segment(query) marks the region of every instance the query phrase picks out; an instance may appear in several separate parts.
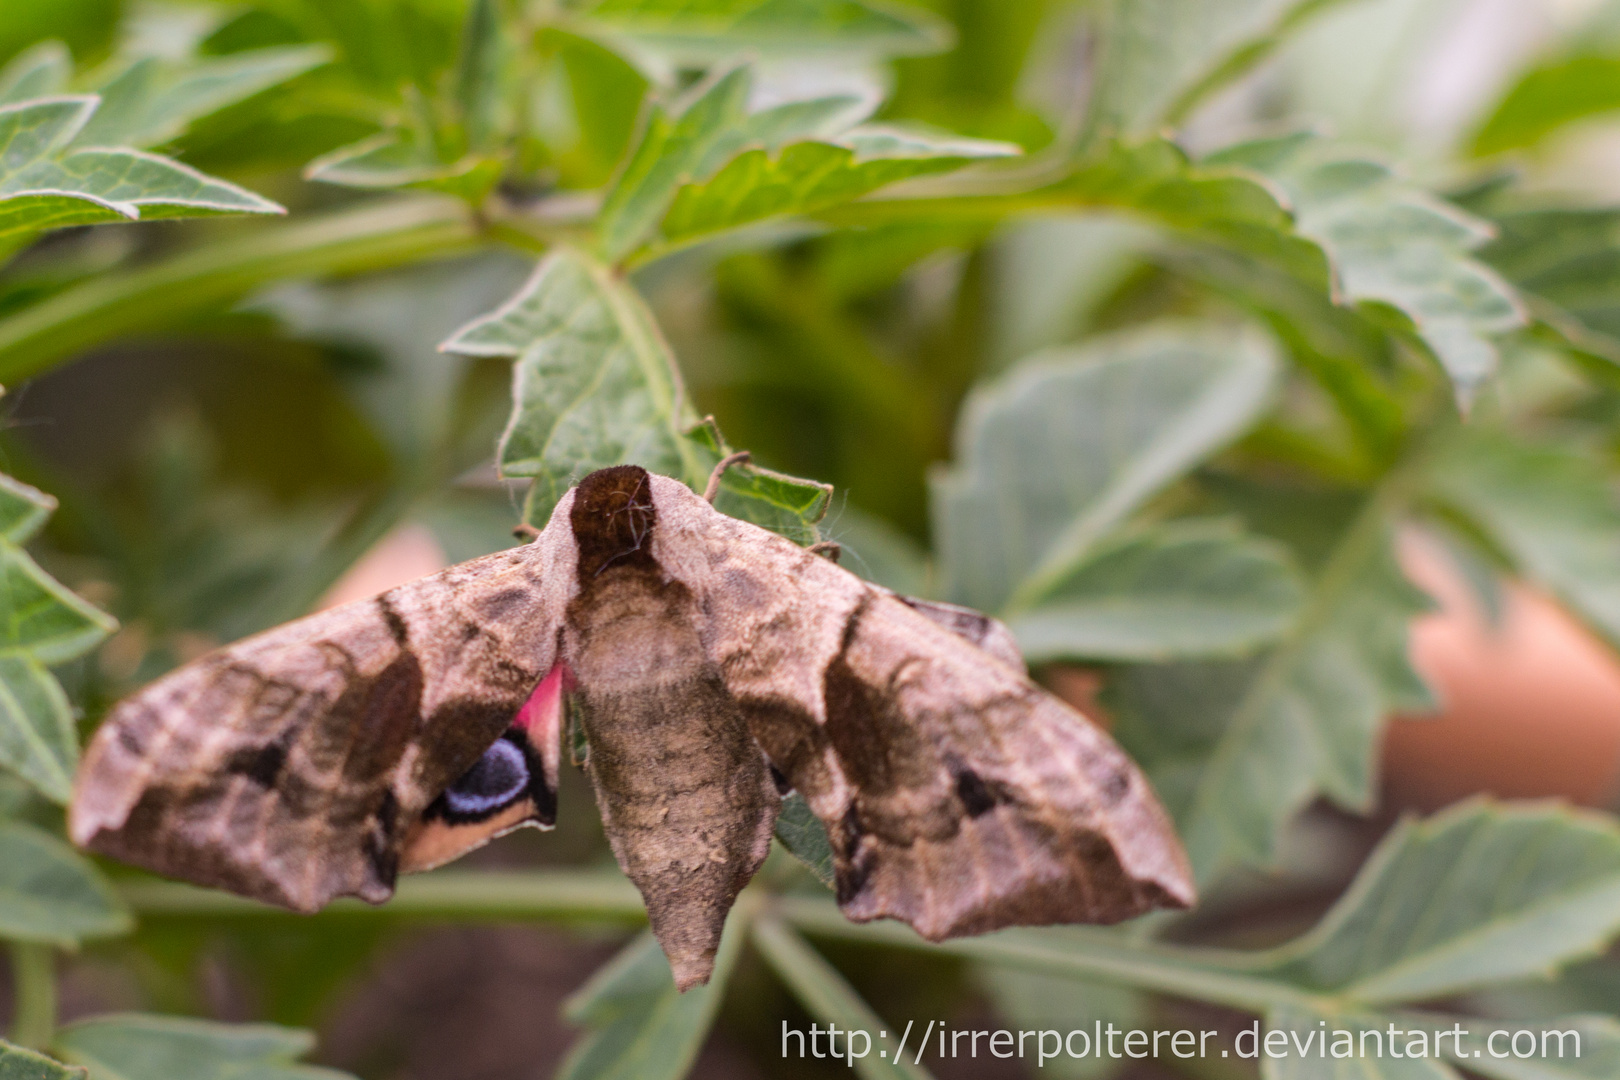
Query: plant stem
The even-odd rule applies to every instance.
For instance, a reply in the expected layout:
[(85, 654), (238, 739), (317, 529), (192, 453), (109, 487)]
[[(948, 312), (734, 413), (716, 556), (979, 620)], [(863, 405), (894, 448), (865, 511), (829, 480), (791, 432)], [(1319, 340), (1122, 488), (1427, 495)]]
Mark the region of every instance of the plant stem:
[[(846, 1030), (870, 1032), (884, 1027), (883, 1021), (847, 982), (839, 972), (775, 914), (765, 914), (753, 922), (753, 943), (804, 1008), (815, 1017), (833, 1024), (842, 1024)], [(896, 1057), (893, 1062), (869, 1055), (851, 1060), (856, 1073), (865, 1080), (894, 1080), (898, 1077), (914, 1080), (928, 1080), (929, 1074), (917, 1065)]]
[(467, 207), (455, 200), (407, 198), (309, 218), (295, 224), (263, 226), (233, 238), (200, 246), (136, 269), (97, 276), (0, 320), (0, 384), (34, 376), (101, 342), (172, 323), (178, 319), (225, 305), (266, 283), (293, 277), (350, 273), (383, 268), (471, 251), (485, 242)]
[[(778, 964), (797, 952), (787, 925), (806, 934), (921, 950), (937, 950), (990, 963), (1037, 972), (1094, 979), (1257, 1012), (1285, 1005), (1331, 1013), (1340, 1004), (1332, 997), (1307, 991), (1271, 974), (1272, 955), (1148, 943), (1125, 939), (1117, 932), (1083, 927), (1043, 932), (1016, 930), (933, 945), (898, 923), (850, 923), (830, 898), (760, 895), (755, 888), (745, 892), (738, 902), (743, 909), (760, 902), (764, 947)], [(374, 907), (352, 900), (335, 901), (319, 918), (382, 917), (640, 923), (647, 917), (636, 887), (615, 872), (547, 870), (519, 872), (447, 871), (406, 880), (388, 906)], [(132, 909), (142, 917), (290, 917), (281, 909), (215, 891), (160, 881), (124, 882), (119, 891)], [(837, 989), (818, 975), (818, 1000)]]
[(54, 950), (48, 944), (14, 943), (11, 950), (15, 996), (11, 1041), (21, 1046), (42, 1050), (46, 1049), (53, 1039), (57, 1012), (57, 992)]
[[(633, 885), (615, 872), (553, 870), (522, 872), (488, 872), (454, 871), (406, 879), (386, 907), (373, 907), (354, 900), (338, 900), (319, 917), (394, 916), (425, 918), (508, 918), (642, 922), (646, 917), (642, 900)], [(119, 890), (127, 904), (140, 916), (286, 917), (287, 911), (217, 891), (158, 881), (123, 882)]]
[(777, 911), (785, 920), (808, 934), (893, 946), (942, 951), (981, 961), (1041, 973), (1093, 979), (1261, 1013), (1281, 1005), (1333, 1012), (1335, 1001), (1265, 975), (1247, 954), (1127, 941), (1114, 931), (1077, 928), (1064, 929), (1060, 937), (1021, 930), (1004, 931), (987, 936), (930, 943), (907, 928), (895, 923), (855, 924), (846, 919), (831, 900), (792, 897), (779, 900)]

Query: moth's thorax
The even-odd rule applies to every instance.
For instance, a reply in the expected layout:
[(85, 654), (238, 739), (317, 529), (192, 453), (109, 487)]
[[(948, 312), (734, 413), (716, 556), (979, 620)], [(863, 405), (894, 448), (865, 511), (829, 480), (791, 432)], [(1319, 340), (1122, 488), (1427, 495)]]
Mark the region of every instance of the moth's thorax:
[(609, 567), (617, 565), (646, 565), (652, 563), (651, 544), (657, 520), (649, 474), (639, 466), (627, 465), (600, 470), (589, 475), (575, 489), (573, 502), (569, 510), (569, 520), (578, 551), (577, 573), (582, 587)]
[(681, 583), (665, 578), (655, 566), (621, 563), (606, 566), (598, 576), (582, 582), (579, 593), (569, 606), (567, 623), (571, 664), (581, 684), (624, 688), (632, 685), (650, 687), (686, 678), (707, 663), (698, 629), (699, 613), (690, 592)]

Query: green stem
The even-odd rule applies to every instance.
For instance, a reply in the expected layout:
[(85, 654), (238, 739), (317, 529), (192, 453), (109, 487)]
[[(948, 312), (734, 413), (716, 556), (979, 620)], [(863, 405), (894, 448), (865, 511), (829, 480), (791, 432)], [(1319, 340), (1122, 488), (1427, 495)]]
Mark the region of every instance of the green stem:
[(1343, 0), (1303, 0), (1289, 8), (1269, 27), (1229, 53), (1222, 62), (1180, 93), (1165, 113), (1161, 122), (1165, 127), (1180, 128), (1193, 111), (1214, 93), (1241, 77), (1266, 59), (1292, 37), (1297, 28), (1324, 10), (1339, 4)]
[(485, 242), (466, 206), (455, 200), (408, 198), (308, 218), (298, 223), (269, 225), (220, 242), (207, 244), (133, 270), (97, 276), (0, 320), (0, 385), (36, 375), (99, 343), (220, 307), (267, 283), (292, 277), (354, 273), (471, 251)]
[(1016, 930), (931, 944), (900, 924), (888, 923), (852, 924), (830, 900), (793, 897), (779, 900), (778, 913), (797, 928), (811, 935), (923, 950), (938, 950), (971, 959), (1043, 974), (1092, 979), (1260, 1013), (1281, 1005), (1332, 1012), (1337, 1004), (1330, 998), (1308, 992), (1259, 972), (1247, 954), (1219, 950), (1190, 948), (1130, 941), (1116, 932), (1086, 928), (1064, 928), (1060, 936)]
[[(1312, 993), (1269, 974), (1276, 961), (1272, 954), (1196, 948), (1137, 941), (1113, 931), (1079, 927), (1045, 931), (1014, 930), (933, 944), (896, 922), (850, 923), (830, 898), (795, 896), (765, 897), (755, 888), (745, 892), (738, 905), (765, 904), (754, 938), (775, 966), (799, 964), (808, 950), (787, 927), (807, 934), (917, 950), (936, 950), (984, 962), (1041, 973), (1103, 981), (1256, 1012), (1284, 1006), (1332, 1013), (1342, 1004), (1331, 996)], [(632, 924), (646, 921), (642, 898), (631, 883), (615, 872), (549, 870), (520, 872), (445, 871), (405, 880), (387, 906), (375, 907), (352, 900), (335, 901), (319, 918), (385, 917), (427, 919), (534, 920)], [(124, 882), (119, 890), (126, 903), (141, 917), (291, 917), (281, 909), (215, 891), (161, 881)], [(858, 999), (846, 995), (823, 964), (814, 971), (800, 970), (794, 993), (813, 997), (819, 1007), (851, 1009)]]
[(56, 957), (52, 947), (40, 944), (14, 943), (11, 950), (15, 995), (15, 1009), (10, 1041), (21, 1046), (42, 1050), (47, 1049), (53, 1040), (57, 1013)]
[[(436, 918), (549, 919), (572, 921), (642, 922), (647, 918), (641, 897), (631, 882), (614, 872), (550, 870), (515, 873), (459, 871), (438, 873), (406, 879), (386, 907), (373, 907), (351, 899), (334, 902), (320, 917), (391, 916)], [(217, 891), (161, 881), (123, 882), (119, 890), (126, 903), (140, 916), (287, 917), (284, 910)]]
[[(847, 982), (839, 972), (777, 916), (768, 913), (753, 922), (753, 943), (800, 1003), (812, 1016), (851, 1031), (875, 1031), (885, 1026), (882, 1020)], [(916, 1080), (929, 1080), (929, 1073), (913, 1063), (896, 1058), (891, 1062), (869, 1054), (853, 1061), (855, 1072), (865, 1080), (895, 1080), (900, 1077)]]

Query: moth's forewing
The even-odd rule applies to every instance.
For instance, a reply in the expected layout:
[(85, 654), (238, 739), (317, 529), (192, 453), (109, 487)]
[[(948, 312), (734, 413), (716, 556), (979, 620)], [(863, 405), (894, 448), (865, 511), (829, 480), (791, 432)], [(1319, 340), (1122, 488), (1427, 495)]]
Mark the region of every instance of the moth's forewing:
[(619, 864), (644, 896), (653, 930), (669, 959), (681, 990), (708, 980), (728, 910), (768, 854), (780, 798), (766, 762), (702, 642), (704, 618), (700, 600), (654, 561), (649, 540), (658, 526), (645, 471), (627, 467), (593, 474), (578, 487), (571, 517), (579, 549), (580, 591), (568, 609), (566, 651), (577, 677), (588, 763), (607, 835)]
[(1107, 735), (1036, 685), (1007, 656), (992, 656), (927, 612), (762, 529), (718, 514), (679, 485), (653, 478), (661, 524), (652, 544), (660, 565), (703, 599), (705, 645), (759, 745), (827, 827), (833, 844), (839, 903), (851, 919), (900, 918), (933, 940), (1010, 925), (1119, 921), (1160, 906), (1189, 906), (1195, 895), (1183, 849), (1144, 777)]
[(551, 534), (530, 545), (465, 563), (380, 596), (297, 620), (212, 653), (160, 679), (115, 707), (90, 744), (76, 780), (69, 827), (75, 842), (157, 872), (308, 912), (345, 893), (378, 902), (390, 896), (407, 836), (439, 794), (470, 769), (504, 732), (556, 659), (557, 628), (574, 579), (572, 539)]
[(1027, 670), (1023, 655), (1009, 627), (997, 619), (972, 609), (952, 604), (896, 594), (891, 594), (903, 604), (1020, 672)]

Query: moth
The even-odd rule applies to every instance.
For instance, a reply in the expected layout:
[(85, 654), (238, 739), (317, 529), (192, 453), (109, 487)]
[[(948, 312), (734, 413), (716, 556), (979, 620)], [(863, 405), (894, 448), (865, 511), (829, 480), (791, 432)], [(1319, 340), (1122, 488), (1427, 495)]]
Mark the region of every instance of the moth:
[(149, 869), (309, 913), (341, 894), (386, 901), (399, 873), (433, 868), (519, 826), (554, 824), (566, 697), (578, 706), (596, 797), (614, 856), (644, 897), (651, 924), (682, 990), (708, 980), (727, 911), (766, 857), (783, 794), (796, 789), (830, 834), (838, 904), (851, 920), (901, 919), (931, 941), (1013, 925), (1118, 921), (1160, 906), (1187, 907), (1195, 898), (1185, 855), (1147, 781), (1108, 736), (1030, 680), (1005, 626), (973, 611), (901, 597), (778, 535), (715, 511), (708, 496), (629, 464), (592, 473), (566, 494), (534, 541), (254, 636), (184, 665), (117, 705), (90, 744), (77, 777), (69, 828), (76, 843)]

